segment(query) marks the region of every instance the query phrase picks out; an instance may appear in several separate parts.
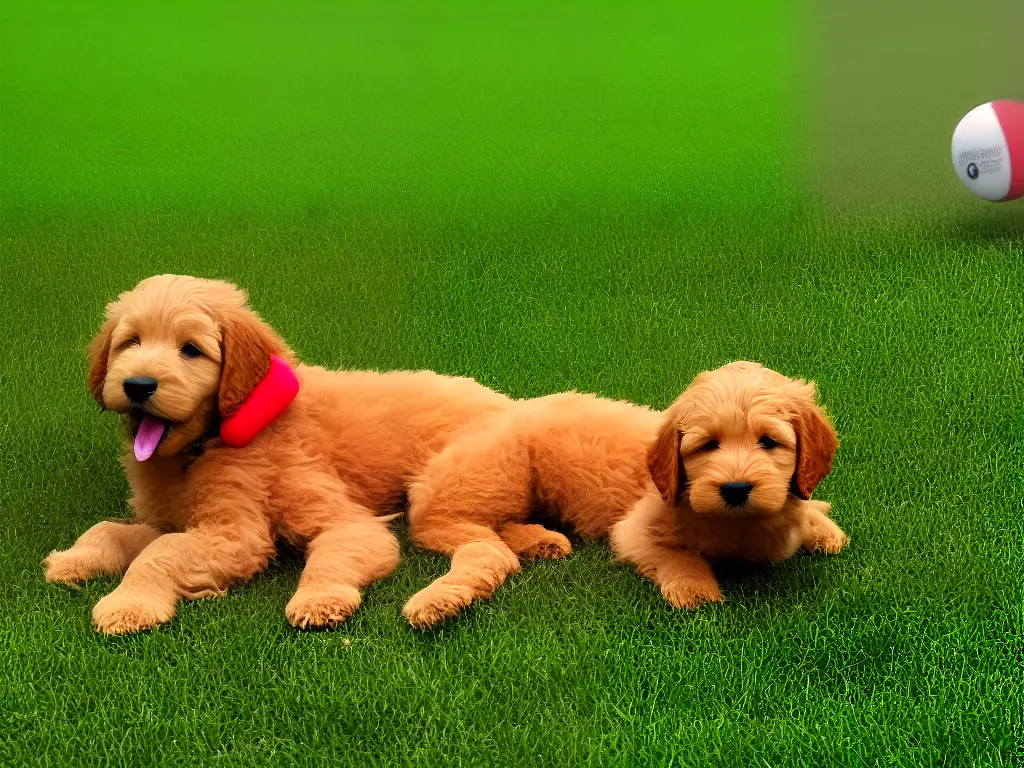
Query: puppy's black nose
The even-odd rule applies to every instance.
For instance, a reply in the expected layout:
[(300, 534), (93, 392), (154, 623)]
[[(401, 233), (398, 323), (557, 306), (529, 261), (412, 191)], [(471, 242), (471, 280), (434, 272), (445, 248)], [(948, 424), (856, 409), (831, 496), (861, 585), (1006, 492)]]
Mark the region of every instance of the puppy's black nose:
[(143, 403), (151, 397), (157, 388), (157, 382), (154, 378), (148, 377), (129, 377), (123, 381), (123, 389), (130, 400), (137, 404)]
[(721, 485), (720, 490), (722, 496), (727, 505), (735, 507), (740, 507), (745, 504), (753, 488), (753, 484), (748, 482), (728, 482)]

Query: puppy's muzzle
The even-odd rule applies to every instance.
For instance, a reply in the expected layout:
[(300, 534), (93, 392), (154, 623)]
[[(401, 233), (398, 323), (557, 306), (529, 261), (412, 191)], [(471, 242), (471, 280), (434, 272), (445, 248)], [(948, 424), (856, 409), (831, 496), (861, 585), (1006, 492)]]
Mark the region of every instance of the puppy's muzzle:
[(156, 379), (149, 377), (128, 377), (123, 382), (123, 389), (128, 398), (135, 404), (144, 404), (155, 392), (158, 385)]
[(723, 499), (728, 506), (733, 507), (742, 507), (747, 501), (750, 494), (754, 487), (752, 483), (746, 482), (728, 482), (720, 485), (720, 492)]

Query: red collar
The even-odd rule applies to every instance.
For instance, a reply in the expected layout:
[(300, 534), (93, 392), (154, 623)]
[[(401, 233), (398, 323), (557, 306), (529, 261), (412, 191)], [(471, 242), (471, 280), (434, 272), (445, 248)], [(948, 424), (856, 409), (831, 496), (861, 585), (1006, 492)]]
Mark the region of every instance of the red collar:
[(222, 421), (220, 429), (220, 437), (226, 445), (237, 448), (245, 447), (264, 429), (283, 413), (295, 398), (299, 390), (299, 381), (295, 372), (285, 360), (273, 356), (267, 374), (257, 385), (234, 414)]

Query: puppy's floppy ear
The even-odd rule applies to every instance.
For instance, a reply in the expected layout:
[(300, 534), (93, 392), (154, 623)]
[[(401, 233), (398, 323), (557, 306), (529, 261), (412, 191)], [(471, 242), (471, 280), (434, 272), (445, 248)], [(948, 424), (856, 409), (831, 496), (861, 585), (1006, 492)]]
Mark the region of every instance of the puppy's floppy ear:
[(222, 338), (222, 370), (218, 393), (218, 407), (222, 418), (227, 418), (238, 410), (256, 386), (266, 375), (270, 367), (271, 355), (291, 361), (292, 353), (285, 344), (257, 314), (246, 307), (229, 309), (220, 315)]
[(87, 350), (89, 358), (88, 385), (93, 398), (104, 408), (103, 391), (107, 370), (112, 334), (117, 324), (117, 319), (111, 315), (110, 307), (108, 307), (108, 316), (97, 335), (90, 343)]
[(815, 389), (812, 383), (805, 385), (796, 400), (796, 411), (793, 423), (797, 438), (797, 465), (791, 484), (791, 492), (803, 500), (808, 499), (821, 480), (830, 473), (834, 456), (838, 446), (838, 439), (835, 430), (824, 413), (815, 401)]
[(666, 504), (673, 507), (678, 505), (685, 487), (686, 480), (680, 454), (681, 433), (679, 427), (679, 415), (677, 407), (673, 406), (666, 412), (666, 416), (655, 440), (648, 450), (647, 461), (651, 476), (662, 497)]

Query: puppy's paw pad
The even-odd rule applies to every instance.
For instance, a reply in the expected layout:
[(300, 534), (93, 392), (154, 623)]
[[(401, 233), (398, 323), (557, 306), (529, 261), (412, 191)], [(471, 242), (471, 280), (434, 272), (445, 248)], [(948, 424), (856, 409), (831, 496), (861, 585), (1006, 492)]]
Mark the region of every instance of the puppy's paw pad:
[(98, 552), (80, 548), (63, 551), (53, 551), (42, 561), (44, 568), (44, 577), (47, 582), (74, 585), (89, 580), (95, 573), (94, 563)]
[(456, 615), (472, 603), (473, 596), (471, 590), (464, 585), (435, 582), (411, 597), (403, 609), (403, 615), (412, 626), (418, 629), (428, 629)]
[(722, 602), (724, 599), (717, 585), (712, 583), (707, 583), (690, 580), (682, 580), (661, 585), (662, 592), (667, 601), (675, 608), (691, 610), (698, 608), (706, 602)]
[(166, 623), (173, 618), (175, 610), (174, 604), (169, 605), (155, 599), (135, 596), (121, 596), (115, 591), (100, 600), (93, 609), (93, 625), (97, 631), (107, 634), (124, 634), (149, 630), (161, 623)]
[(540, 540), (519, 554), (525, 557), (552, 559), (562, 559), (572, 554), (572, 546), (568, 539), (562, 534), (550, 531), (550, 535)]
[(325, 588), (299, 588), (285, 608), (286, 617), (292, 626), (301, 629), (335, 626), (342, 623), (354, 613), (362, 602), (359, 590), (351, 586), (339, 585)]

